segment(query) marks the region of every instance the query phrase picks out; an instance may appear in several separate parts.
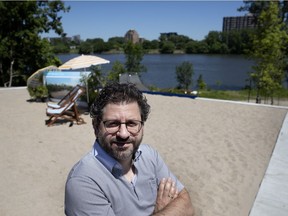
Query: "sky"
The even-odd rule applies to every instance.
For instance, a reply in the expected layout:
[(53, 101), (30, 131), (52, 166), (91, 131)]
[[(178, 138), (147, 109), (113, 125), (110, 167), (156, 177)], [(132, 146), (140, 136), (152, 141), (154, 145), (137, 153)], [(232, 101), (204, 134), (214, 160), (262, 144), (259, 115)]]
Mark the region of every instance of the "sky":
[[(65, 1), (65, 6), (71, 6), (70, 12), (58, 14), (62, 17), (62, 23), (64, 30), (68, 37), (80, 34), (81, 40), (97, 38), (101, 38), (105, 41), (112, 37), (123, 37), (129, 29), (136, 30), (141, 38), (149, 40), (159, 39), (160, 33), (176, 32), (180, 35), (184, 35), (195, 40), (203, 40), (208, 35), (209, 31), (222, 31), (223, 17), (236, 16), (243, 16), (248, 12), (238, 12), (237, 9), (244, 5), (243, 1), (234, 0), (226, 1), (186, 1), (150, 1), (109, 1), (74, 1)], [(50, 33), (42, 35), (45, 37), (59, 37), (52, 30)]]

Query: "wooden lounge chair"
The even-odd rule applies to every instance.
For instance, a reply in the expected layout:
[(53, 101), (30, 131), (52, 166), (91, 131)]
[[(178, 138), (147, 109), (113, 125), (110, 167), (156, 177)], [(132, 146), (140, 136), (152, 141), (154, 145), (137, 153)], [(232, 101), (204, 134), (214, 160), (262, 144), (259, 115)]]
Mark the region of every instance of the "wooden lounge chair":
[(60, 108), (62, 107), (69, 102), (69, 98), (73, 97), (77, 92), (80, 88), (84, 88), (79, 85), (77, 85), (71, 89), (58, 103), (50, 102), (47, 103), (47, 106), (51, 108)]
[(69, 126), (72, 126), (75, 120), (77, 124), (84, 124), (85, 122), (80, 116), (80, 114), (78, 110), (76, 102), (85, 91), (84, 87), (79, 86), (77, 91), (73, 94), (72, 94), (60, 103), (58, 108), (53, 108), (48, 106), (46, 110), (46, 114), (51, 117), (46, 121), (47, 126), (52, 126), (56, 121), (57, 120), (66, 120), (71, 122)]

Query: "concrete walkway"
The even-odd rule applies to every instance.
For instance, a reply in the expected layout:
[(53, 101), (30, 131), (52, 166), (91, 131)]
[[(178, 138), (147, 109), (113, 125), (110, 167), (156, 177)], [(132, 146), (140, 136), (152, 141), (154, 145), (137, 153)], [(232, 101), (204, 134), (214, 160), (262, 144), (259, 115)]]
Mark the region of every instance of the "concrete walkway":
[(254, 203), (249, 215), (250, 216), (288, 216), (288, 115), (287, 113), (280, 132), (272, 155), (267, 169)]

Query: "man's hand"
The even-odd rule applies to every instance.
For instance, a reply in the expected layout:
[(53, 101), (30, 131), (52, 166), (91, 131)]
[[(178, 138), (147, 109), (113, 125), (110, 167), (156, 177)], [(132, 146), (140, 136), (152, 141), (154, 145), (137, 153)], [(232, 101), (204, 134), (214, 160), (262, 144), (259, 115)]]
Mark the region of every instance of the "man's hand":
[(160, 183), (157, 195), (156, 203), (153, 215), (162, 216), (171, 216), (192, 216), (194, 211), (192, 205), (188, 191), (184, 188), (179, 193), (176, 187), (175, 182), (173, 182), (171, 178), (167, 179), (163, 178)]
[(178, 197), (178, 191), (176, 187), (175, 182), (170, 178), (167, 179), (163, 178), (160, 183), (157, 195), (156, 204), (154, 211), (154, 213), (156, 213), (160, 211), (164, 208), (173, 200)]

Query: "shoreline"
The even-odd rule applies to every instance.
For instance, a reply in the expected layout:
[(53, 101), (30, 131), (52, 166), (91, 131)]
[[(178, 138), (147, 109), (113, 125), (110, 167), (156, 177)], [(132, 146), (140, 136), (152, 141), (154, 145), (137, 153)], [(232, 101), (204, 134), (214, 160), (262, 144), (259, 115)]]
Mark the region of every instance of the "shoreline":
[[(199, 96), (191, 94), (182, 94), (165, 92), (159, 91), (160, 92), (156, 91), (148, 90), (150, 91), (144, 91), (144, 93), (153, 94), (157, 94), (165, 96), (177, 96), (181, 97), (194, 98), (214, 101), (212, 100), (219, 101), (233, 103), (242, 103), (248, 105), (255, 105), (271, 107), (288, 109), (288, 98), (283, 98), (279, 99), (278, 98), (276, 103), (272, 105), (268, 103), (264, 100), (261, 101), (261, 103), (256, 103), (256, 98), (254, 97), (250, 98), (249, 103), (247, 100), (231, 99), (212, 98)], [(28, 87), (26, 86), (19, 86), (15, 87), (0, 87), (0, 90), (4, 90), (21, 89), (25, 89)], [(225, 91), (229, 92), (232, 91), (232, 90), (221, 90), (219, 91)], [(242, 90), (240, 90), (234, 90), (233, 91), (238, 92)], [(216, 91), (218, 90), (213, 90)]]

